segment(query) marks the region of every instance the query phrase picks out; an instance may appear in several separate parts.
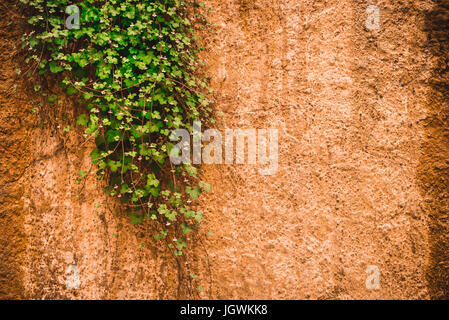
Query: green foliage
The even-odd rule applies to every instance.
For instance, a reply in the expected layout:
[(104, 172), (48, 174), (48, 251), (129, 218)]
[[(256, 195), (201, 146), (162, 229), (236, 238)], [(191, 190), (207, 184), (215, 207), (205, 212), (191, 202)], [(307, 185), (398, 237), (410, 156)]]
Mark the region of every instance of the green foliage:
[[(172, 130), (183, 127), (189, 128), (193, 120), (207, 121), (210, 116), (209, 99), (202, 93), (207, 87), (207, 81), (197, 76), (198, 56), (199, 49), (191, 22), (193, 17), (202, 19), (197, 10), (201, 5), (181, 0), (156, 0), (152, 1), (122, 0), (81, 0), (76, 3), (80, 10), (80, 28), (69, 30), (65, 27), (66, 7), (73, 3), (66, 0), (21, 0), (31, 14), (27, 22), (33, 26), (34, 31), (24, 36), (22, 40), (29, 53), (28, 60), (37, 64), (39, 73), (61, 77), (63, 87), (67, 93), (84, 99), (87, 113), (79, 115), (77, 125), (86, 127), (85, 136), (95, 137), (96, 147), (91, 154), (92, 162), (96, 164), (98, 178), (108, 178), (109, 186), (105, 189), (110, 196), (119, 198), (127, 209), (133, 224), (143, 223), (147, 219), (159, 223), (162, 229), (154, 238), (163, 240), (171, 231), (178, 239), (173, 247), (175, 255), (181, 255), (186, 243), (186, 235), (195, 229), (194, 224), (201, 222), (203, 215), (189, 208), (190, 198), (196, 199), (202, 191), (210, 191), (210, 186), (203, 182), (198, 183), (197, 169), (191, 166), (179, 167), (174, 170), (169, 162), (169, 136)], [(165, 227), (167, 223), (177, 228), (169, 230)], [(47, 99), (53, 103), (57, 98), (52, 96)], [(36, 85), (34, 90), (39, 91), (41, 87)], [(70, 125), (63, 129), (70, 132)], [(81, 179), (86, 175), (80, 171)], [(190, 186), (184, 187), (184, 180)]]

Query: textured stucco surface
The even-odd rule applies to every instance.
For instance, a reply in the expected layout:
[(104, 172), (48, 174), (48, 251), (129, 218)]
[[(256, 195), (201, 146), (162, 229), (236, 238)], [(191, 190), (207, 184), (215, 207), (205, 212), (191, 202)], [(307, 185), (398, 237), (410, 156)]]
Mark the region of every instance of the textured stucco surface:
[[(222, 32), (210, 44), (212, 53), (208, 61), (219, 96), (218, 108), (226, 114), (225, 126), (232, 127), (280, 128), (280, 166), (276, 175), (262, 178), (252, 167), (205, 167), (205, 180), (212, 182), (215, 193), (201, 204), (207, 211), (209, 229), (216, 231), (215, 237), (208, 242), (214, 273), (213, 298), (317, 298), (321, 299), (376, 298), (428, 298), (425, 273), (428, 256), (426, 217), (416, 176), (423, 131), (420, 121), (426, 117), (426, 90), (418, 81), (426, 77), (427, 56), (420, 50), (426, 40), (423, 11), (430, 9), (428, 2), (416, 2), (402, 6), (396, 2), (381, 2), (381, 30), (369, 32), (365, 28), (365, 8), (371, 3), (360, 1), (213, 1), (216, 22)], [(367, 265), (377, 265), (381, 273), (381, 291), (368, 291), (365, 287)], [(414, 94), (419, 89), (420, 97)]]
[(21, 87), (16, 85), (14, 78), (14, 70), (11, 63), (12, 59), (11, 54), (13, 50), (15, 38), (19, 37), (19, 33), (9, 19), (1, 19), (0, 24), (0, 75), (0, 298), (16, 299), (21, 297), (24, 289), (22, 276), (21, 265), (26, 245), (26, 240), (24, 230), (24, 215), (23, 210), (25, 189), (22, 181), (25, 171), (32, 159), (29, 153), (31, 120), (27, 111), (31, 108), (26, 96), (21, 93)]
[[(209, 16), (219, 33), (205, 35), (207, 70), (215, 90), (216, 108), (226, 116), (217, 123), (218, 128), (277, 128), (279, 132), (279, 169), (274, 176), (262, 176), (251, 165), (204, 165), (201, 172), (203, 179), (211, 184), (213, 191), (194, 204), (206, 214), (202, 238), (189, 254), (188, 263), (177, 261), (150, 241), (151, 226), (131, 226), (129, 220), (103, 192), (103, 185), (92, 175), (80, 185), (75, 183), (80, 168), (89, 173), (91, 142), (85, 143), (80, 130), (63, 133), (61, 123), (73, 125), (80, 108), (67, 100), (50, 108), (39, 108), (39, 99), (14, 72), (16, 59), (13, 45), (21, 31), (7, 24), (16, 18), (12, 13), (1, 22), (0, 121), (0, 240), (0, 298), (67, 299), (136, 299), (212, 298), (217, 299), (392, 299), (443, 298), (447, 296), (446, 221), (447, 145), (445, 92), (431, 82), (447, 83), (441, 71), (446, 58), (438, 39), (429, 45), (429, 37), (438, 38), (438, 30), (429, 19), (438, 8), (439, 1), (378, 1), (381, 17), (380, 30), (365, 29), (366, 9), (371, 1), (205, 0), (214, 10)], [(366, 290), (366, 270), (369, 265), (379, 266), (381, 290)], [(79, 270), (80, 288), (68, 290), (65, 283), (73, 274), (65, 273), (71, 265)], [(185, 272), (194, 272), (200, 276), (193, 284), (185, 281)], [(63, 97), (56, 85), (48, 84), (50, 90)], [(199, 284), (205, 292), (193, 293)], [(11, 12), (16, 10), (4, 1)], [(51, 122), (55, 117), (64, 121)]]

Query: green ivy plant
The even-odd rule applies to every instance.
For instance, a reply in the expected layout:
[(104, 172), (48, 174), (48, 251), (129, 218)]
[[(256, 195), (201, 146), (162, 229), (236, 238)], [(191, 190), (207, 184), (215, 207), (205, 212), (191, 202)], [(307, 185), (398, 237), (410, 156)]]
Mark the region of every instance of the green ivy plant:
[[(210, 92), (206, 79), (197, 76), (199, 45), (192, 26), (192, 19), (205, 19), (196, 12), (200, 4), (178, 0), (108, 0), (102, 1), (82, 0), (75, 3), (64, 0), (20, 0), (30, 11), (29, 24), (33, 25), (33, 31), (23, 37), (23, 45), (30, 51), (28, 62), (34, 62), (40, 75), (49, 74), (59, 74), (67, 94), (82, 96), (87, 111), (79, 116), (77, 124), (86, 127), (85, 138), (95, 138), (96, 147), (91, 154), (99, 179), (108, 178), (107, 194), (120, 199), (131, 218), (131, 223), (140, 224), (147, 220), (160, 224), (160, 232), (153, 236), (157, 239), (164, 239), (175, 255), (181, 255), (187, 244), (187, 235), (197, 229), (203, 217), (202, 213), (192, 209), (189, 203), (211, 187), (206, 183), (198, 180), (196, 168), (190, 165), (172, 166), (168, 155), (173, 146), (169, 138), (172, 130), (180, 128), (191, 128), (194, 120), (211, 121), (210, 101), (204, 93)], [(67, 7), (74, 4), (80, 8), (80, 28), (68, 30), (65, 25)]]

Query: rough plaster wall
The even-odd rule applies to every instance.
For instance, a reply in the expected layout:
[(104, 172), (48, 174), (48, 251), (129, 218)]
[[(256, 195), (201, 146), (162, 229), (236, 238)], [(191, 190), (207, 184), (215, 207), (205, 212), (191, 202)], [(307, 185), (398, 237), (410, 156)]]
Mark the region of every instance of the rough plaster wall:
[[(16, 299), (22, 297), (23, 287), (21, 265), (26, 244), (26, 240), (23, 225), (24, 219), (23, 206), (25, 187), (23, 183), (23, 175), (31, 160), (29, 152), (30, 134), (30, 118), (29, 113), (30, 107), (26, 95), (22, 94), (20, 86), (16, 86), (12, 64), (11, 52), (13, 52), (15, 38), (19, 37), (20, 31), (16, 29), (9, 19), (0, 19), (0, 66), (0, 124), (0, 260), (0, 298)], [(3, 17), (4, 10), (0, 9)]]
[[(214, 10), (210, 17), (220, 32), (206, 37), (208, 70), (217, 96), (217, 107), (225, 116), (218, 128), (279, 128), (279, 171), (273, 176), (259, 176), (256, 166), (203, 166), (203, 177), (214, 190), (195, 205), (206, 213), (205, 230), (212, 230), (214, 235), (199, 243), (189, 259), (205, 291), (194, 298), (317, 298), (321, 299), (378, 298), (415, 298), (444, 297), (448, 292), (437, 288), (444, 272), (437, 257), (446, 248), (438, 233), (445, 227), (438, 218), (432, 218), (445, 208), (444, 197), (437, 198), (445, 183), (433, 188), (443, 172), (433, 169), (444, 161), (445, 131), (429, 119), (443, 119), (444, 95), (431, 105), (436, 105), (429, 117), (429, 98), (436, 92), (426, 81), (439, 71), (434, 58), (441, 51), (427, 49), (429, 22), (426, 15), (436, 8), (431, 1), (377, 1), (381, 11), (381, 28), (377, 32), (364, 29), (368, 1), (206, 0)], [(5, 12), (1, 27), (0, 119), (1, 123), (0, 232), (0, 298), (103, 298), (110, 299), (133, 298), (161, 299), (191, 297), (182, 287), (178, 263), (147, 238), (152, 234), (149, 227), (134, 227), (103, 192), (102, 185), (92, 175), (81, 185), (75, 184), (79, 169), (89, 171), (91, 143), (84, 144), (79, 130), (65, 134), (53, 119), (58, 118), (73, 126), (79, 108), (66, 99), (62, 105), (39, 109), (37, 116), (30, 113), (40, 100), (20, 80), (16, 93), (12, 91), (15, 65), (13, 42), (21, 32), (13, 26), (6, 27), (15, 17)], [(381, 273), (381, 291), (369, 291), (365, 287), (367, 265), (377, 265)], [(68, 290), (65, 283), (73, 274), (65, 274), (70, 265), (79, 268), (80, 290)], [(428, 278), (436, 277), (433, 286), (428, 286)], [(53, 84), (50, 89), (64, 97)], [(3, 2), (14, 12), (9, 2)]]
[[(396, 1), (378, 1), (381, 12), (381, 29), (373, 32), (365, 30), (366, 8), (371, 1), (257, 1), (208, 1), (215, 10), (214, 18), (221, 32), (210, 45), (209, 64), (219, 96), (218, 108), (227, 116), (223, 126), (264, 128), (275, 127), (280, 129), (280, 162), (277, 174), (270, 177), (259, 176), (252, 166), (205, 167), (205, 180), (210, 181), (215, 191), (201, 206), (207, 210), (208, 228), (217, 233), (208, 243), (214, 277), (212, 298), (317, 298), (321, 299), (378, 298), (425, 298), (429, 296), (426, 286), (426, 267), (429, 254), (427, 242), (427, 222), (416, 177), (423, 131), (420, 121), (426, 116), (426, 90), (419, 87), (419, 80), (427, 77), (423, 70), (427, 57), (420, 49), (426, 41), (424, 11), (431, 8), (428, 1), (415, 1), (401, 4)], [(367, 265), (377, 265), (381, 273), (381, 291), (368, 291), (365, 287)], [(420, 97), (414, 97), (416, 90), (420, 90)]]

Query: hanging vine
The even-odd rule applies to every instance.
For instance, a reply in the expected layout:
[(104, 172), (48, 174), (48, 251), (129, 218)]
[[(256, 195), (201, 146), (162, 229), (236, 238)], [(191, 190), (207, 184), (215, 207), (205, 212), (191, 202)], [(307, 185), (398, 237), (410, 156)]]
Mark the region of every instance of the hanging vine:
[[(210, 101), (206, 95), (210, 90), (207, 85), (207, 79), (197, 76), (200, 48), (192, 26), (193, 20), (206, 22), (196, 9), (203, 5), (181, 0), (108, 0), (104, 1), (84, 0), (72, 4), (65, 0), (20, 0), (30, 11), (29, 24), (33, 25), (33, 31), (23, 37), (23, 46), (30, 52), (26, 62), (33, 64), (40, 75), (52, 74), (62, 80), (61, 84), (68, 95), (81, 96), (87, 111), (79, 116), (76, 124), (86, 127), (84, 137), (95, 139), (96, 148), (91, 152), (92, 161), (96, 166), (96, 173), (99, 179), (108, 179), (107, 194), (120, 200), (131, 218), (131, 223), (140, 224), (146, 221), (152, 221), (160, 226), (153, 238), (169, 240), (165, 242), (175, 255), (181, 255), (187, 244), (187, 235), (198, 229), (204, 214), (192, 209), (190, 203), (202, 193), (210, 191), (210, 186), (197, 178), (197, 170), (193, 165), (173, 166), (168, 156), (174, 145), (169, 138), (172, 131), (179, 128), (191, 129), (193, 121), (214, 121), (211, 117)], [(79, 14), (79, 22), (68, 26), (68, 14)]]

